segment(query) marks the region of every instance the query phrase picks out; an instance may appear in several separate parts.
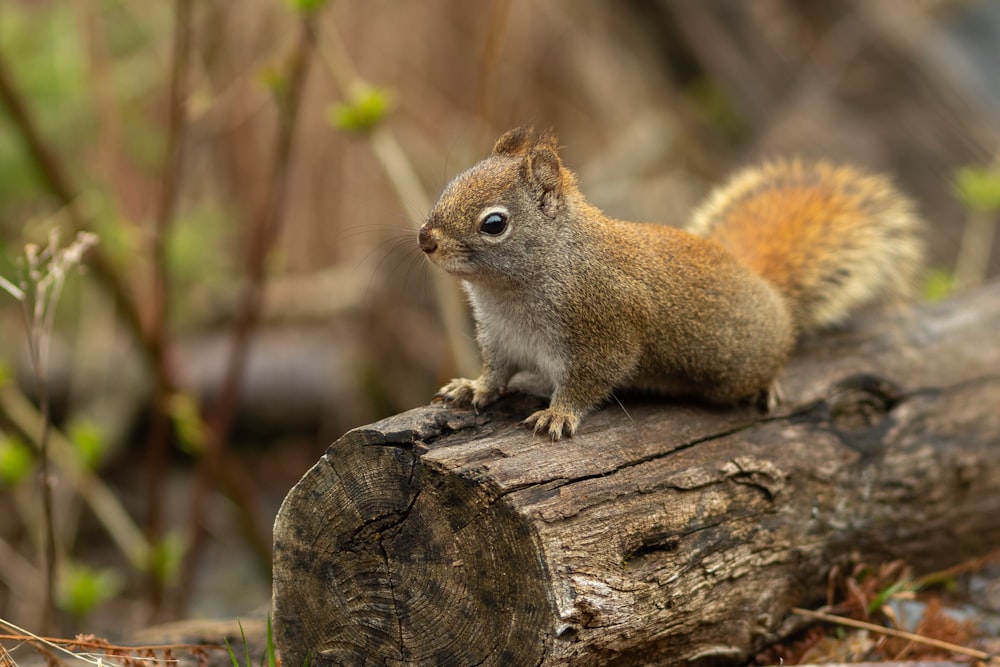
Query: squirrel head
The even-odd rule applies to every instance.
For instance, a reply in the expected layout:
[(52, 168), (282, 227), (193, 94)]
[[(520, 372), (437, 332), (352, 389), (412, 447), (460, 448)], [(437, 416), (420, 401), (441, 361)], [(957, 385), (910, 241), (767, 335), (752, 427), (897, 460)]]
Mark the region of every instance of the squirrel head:
[(529, 128), (518, 127), (503, 134), (496, 142), (491, 155), (455, 178), (445, 189), (418, 233), (420, 246), (430, 260), (455, 276), (470, 281), (515, 279), (531, 269), (531, 263), (518, 260), (549, 246), (568, 217), (564, 213), (568, 198), (578, 192), (573, 174), (563, 167), (558, 154), (556, 137), (550, 132), (537, 133)]

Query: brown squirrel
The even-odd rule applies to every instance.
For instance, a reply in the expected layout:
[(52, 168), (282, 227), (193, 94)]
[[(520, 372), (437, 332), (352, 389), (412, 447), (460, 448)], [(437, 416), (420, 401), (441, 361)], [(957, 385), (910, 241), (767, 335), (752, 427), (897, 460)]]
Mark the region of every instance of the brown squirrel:
[(611, 220), (583, 198), (573, 173), (561, 164), (555, 136), (519, 127), (500, 136), (491, 155), (449, 183), (419, 232), (419, 245), (431, 261), (461, 280), (473, 308), (483, 359), (483, 372), (477, 380), (455, 379), (438, 391), (435, 402), (481, 409), (503, 396), (515, 371), (532, 371), (552, 386), (550, 406), (531, 415), (522, 423), (556, 439), (574, 434), (584, 416), (619, 388), (636, 388), (728, 404), (755, 398), (772, 408), (777, 396), (776, 380), (799, 334), (840, 321), (856, 308), (879, 297), (909, 295), (922, 261), (922, 225), (910, 202), (881, 177), (823, 163), (777, 162), (744, 171), (709, 196), (686, 230), (660, 225)]

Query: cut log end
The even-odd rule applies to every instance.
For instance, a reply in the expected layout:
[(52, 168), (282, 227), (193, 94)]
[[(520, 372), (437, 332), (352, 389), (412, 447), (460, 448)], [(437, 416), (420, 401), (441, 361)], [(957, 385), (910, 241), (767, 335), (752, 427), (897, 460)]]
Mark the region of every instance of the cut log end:
[(285, 664), (300, 665), (310, 653), (312, 665), (369, 664), (429, 664), (472, 665), (500, 657), (500, 664), (537, 664), (542, 654), (537, 629), (550, 614), (534, 535), (528, 523), (490, 492), (490, 488), (443, 472), (420, 462), (418, 441), (387, 442), (381, 430), (374, 442), (364, 442), (371, 432), (355, 431), (337, 443), (286, 499), (280, 515), (296, 517), (294, 522), (278, 521), (275, 527), (275, 617)]

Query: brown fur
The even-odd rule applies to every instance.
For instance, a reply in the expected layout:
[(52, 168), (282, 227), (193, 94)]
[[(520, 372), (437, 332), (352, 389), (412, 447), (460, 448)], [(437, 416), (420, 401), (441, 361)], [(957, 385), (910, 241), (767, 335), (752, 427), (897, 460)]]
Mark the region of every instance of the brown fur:
[[(554, 439), (573, 434), (585, 414), (619, 388), (637, 387), (724, 403), (774, 395), (775, 381), (800, 331), (833, 322), (876, 295), (905, 293), (920, 261), (919, 224), (906, 200), (880, 178), (822, 164), (776, 163), (743, 173), (712, 195), (695, 216), (689, 231), (664, 226), (614, 221), (586, 202), (572, 173), (561, 164), (554, 135), (518, 128), (501, 135), (491, 155), (449, 183), (420, 232), (420, 244), (432, 261), (462, 280), (473, 307), (484, 364), (480, 379), (455, 379), (439, 391), (436, 400), (481, 408), (502, 395), (516, 370), (533, 371), (552, 386), (551, 406), (528, 417), (524, 422)], [(508, 220), (503, 232), (480, 224), (493, 213)]]

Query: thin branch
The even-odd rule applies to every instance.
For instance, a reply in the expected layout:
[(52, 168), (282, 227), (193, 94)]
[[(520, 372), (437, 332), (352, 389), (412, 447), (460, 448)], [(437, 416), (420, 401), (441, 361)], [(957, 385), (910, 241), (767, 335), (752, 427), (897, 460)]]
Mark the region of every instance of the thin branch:
[[(997, 229), (1000, 224), (995, 211), (981, 211), (970, 205), (962, 232), (958, 254), (955, 264), (955, 283), (958, 290), (967, 291), (981, 285), (988, 273), (989, 265)], [(996, 150), (988, 168), (990, 173), (996, 174), (1000, 173), (1000, 150)]]
[[(162, 539), (163, 531), (164, 480), (170, 437), (169, 401), (176, 389), (170, 364), (168, 324), (170, 315), (170, 281), (167, 251), (167, 241), (174, 218), (183, 174), (185, 141), (187, 128), (186, 113), (188, 86), (189, 58), (191, 47), (192, 0), (176, 0), (175, 19), (170, 85), (167, 133), (167, 148), (151, 242), (152, 283), (150, 315), (148, 329), (148, 347), (155, 373), (155, 385), (147, 455), (147, 536), (154, 545)], [(163, 582), (159, 572), (151, 570), (148, 582), (150, 601), (155, 616), (163, 601)]]
[(43, 602), (43, 626), (50, 629), (55, 619), (55, 588), (57, 565), (55, 518), (51, 469), (50, 441), (52, 432), (47, 369), (54, 322), (54, 316), (68, 272), (80, 264), (86, 251), (96, 243), (96, 235), (82, 232), (65, 248), (59, 248), (57, 229), (51, 229), (48, 246), (41, 248), (34, 244), (27, 244), (20, 265), (20, 287), (15, 291), (5, 290), (18, 297), (21, 306), (41, 416), (34, 429), (26, 430), (30, 438), (37, 438), (40, 455), (40, 476), (42, 505), (42, 523), (41, 556), (43, 576), (42, 596)]
[[(250, 233), (246, 262), (246, 274), (232, 330), (232, 338), (219, 398), (208, 420), (208, 431), (204, 451), (199, 463), (190, 510), (189, 525), (191, 532), (181, 573), (177, 611), (182, 611), (192, 588), (194, 574), (204, 543), (204, 518), (209, 488), (214, 479), (224, 479), (232, 491), (242, 496), (238, 505), (246, 510), (251, 491), (236, 475), (227, 475), (223, 465), (225, 459), (227, 439), (233, 423), (251, 341), (260, 315), (267, 256), (279, 235), (283, 220), (295, 145), (294, 137), (315, 39), (314, 14), (304, 14), (301, 18), (299, 38), (289, 61), (287, 83), (277, 94), (279, 128), (275, 141), (268, 188), (265, 201)], [(244, 516), (251, 538), (268, 556), (263, 560), (269, 564), (270, 541), (259, 535), (252, 516)]]
[(75, 199), (74, 191), (59, 161), (44, 142), (25, 103), (16, 87), (12, 76), (7, 70), (4, 59), (0, 56), (0, 99), (18, 130), (48, 189), (65, 205), (70, 206)]
[[(138, 569), (144, 567), (149, 561), (150, 546), (139, 529), (113, 493), (98, 476), (84, 466), (74, 451), (73, 445), (58, 430), (53, 430), (51, 437), (52, 461), (65, 476), (65, 480), (70, 484), (91, 509), (116, 545), (132, 566)], [(0, 386), (0, 413), (37, 447), (37, 435), (40, 431), (42, 417), (32, 404), (11, 383)]]
[[(30, 348), (41, 417), (40, 432), (38, 439), (40, 454), (40, 472), (43, 518), (44, 544), (44, 584), (43, 588), (44, 612), (42, 627), (48, 630), (52, 628), (55, 620), (55, 585), (57, 562), (57, 555), (53, 501), (53, 482), (50, 469), (51, 463), (50, 443), (51, 439), (51, 413), (47, 377), (44, 366), (47, 356), (40, 353), (40, 347), (48, 348), (43, 339), (51, 334), (51, 329), (45, 328), (40, 332), (36, 331), (39, 324), (36, 317), (34, 324), (25, 308), (26, 323), (31, 331), (28, 337), (36, 342)], [(54, 310), (55, 304), (51, 303), (47, 305), (50, 313)]]
[[(0, 104), (7, 112), (24, 143), (41, 179), (41, 183), (63, 206), (75, 232), (88, 231), (90, 226), (77, 206), (77, 193), (71, 185), (63, 165), (43, 139), (31, 114), (8, 68), (4, 57), (0, 53)], [(136, 303), (129, 292), (126, 282), (100, 247), (91, 249), (89, 264), (92, 272), (111, 297), (142, 350), (148, 354), (148, 346), (141, 317)]]

